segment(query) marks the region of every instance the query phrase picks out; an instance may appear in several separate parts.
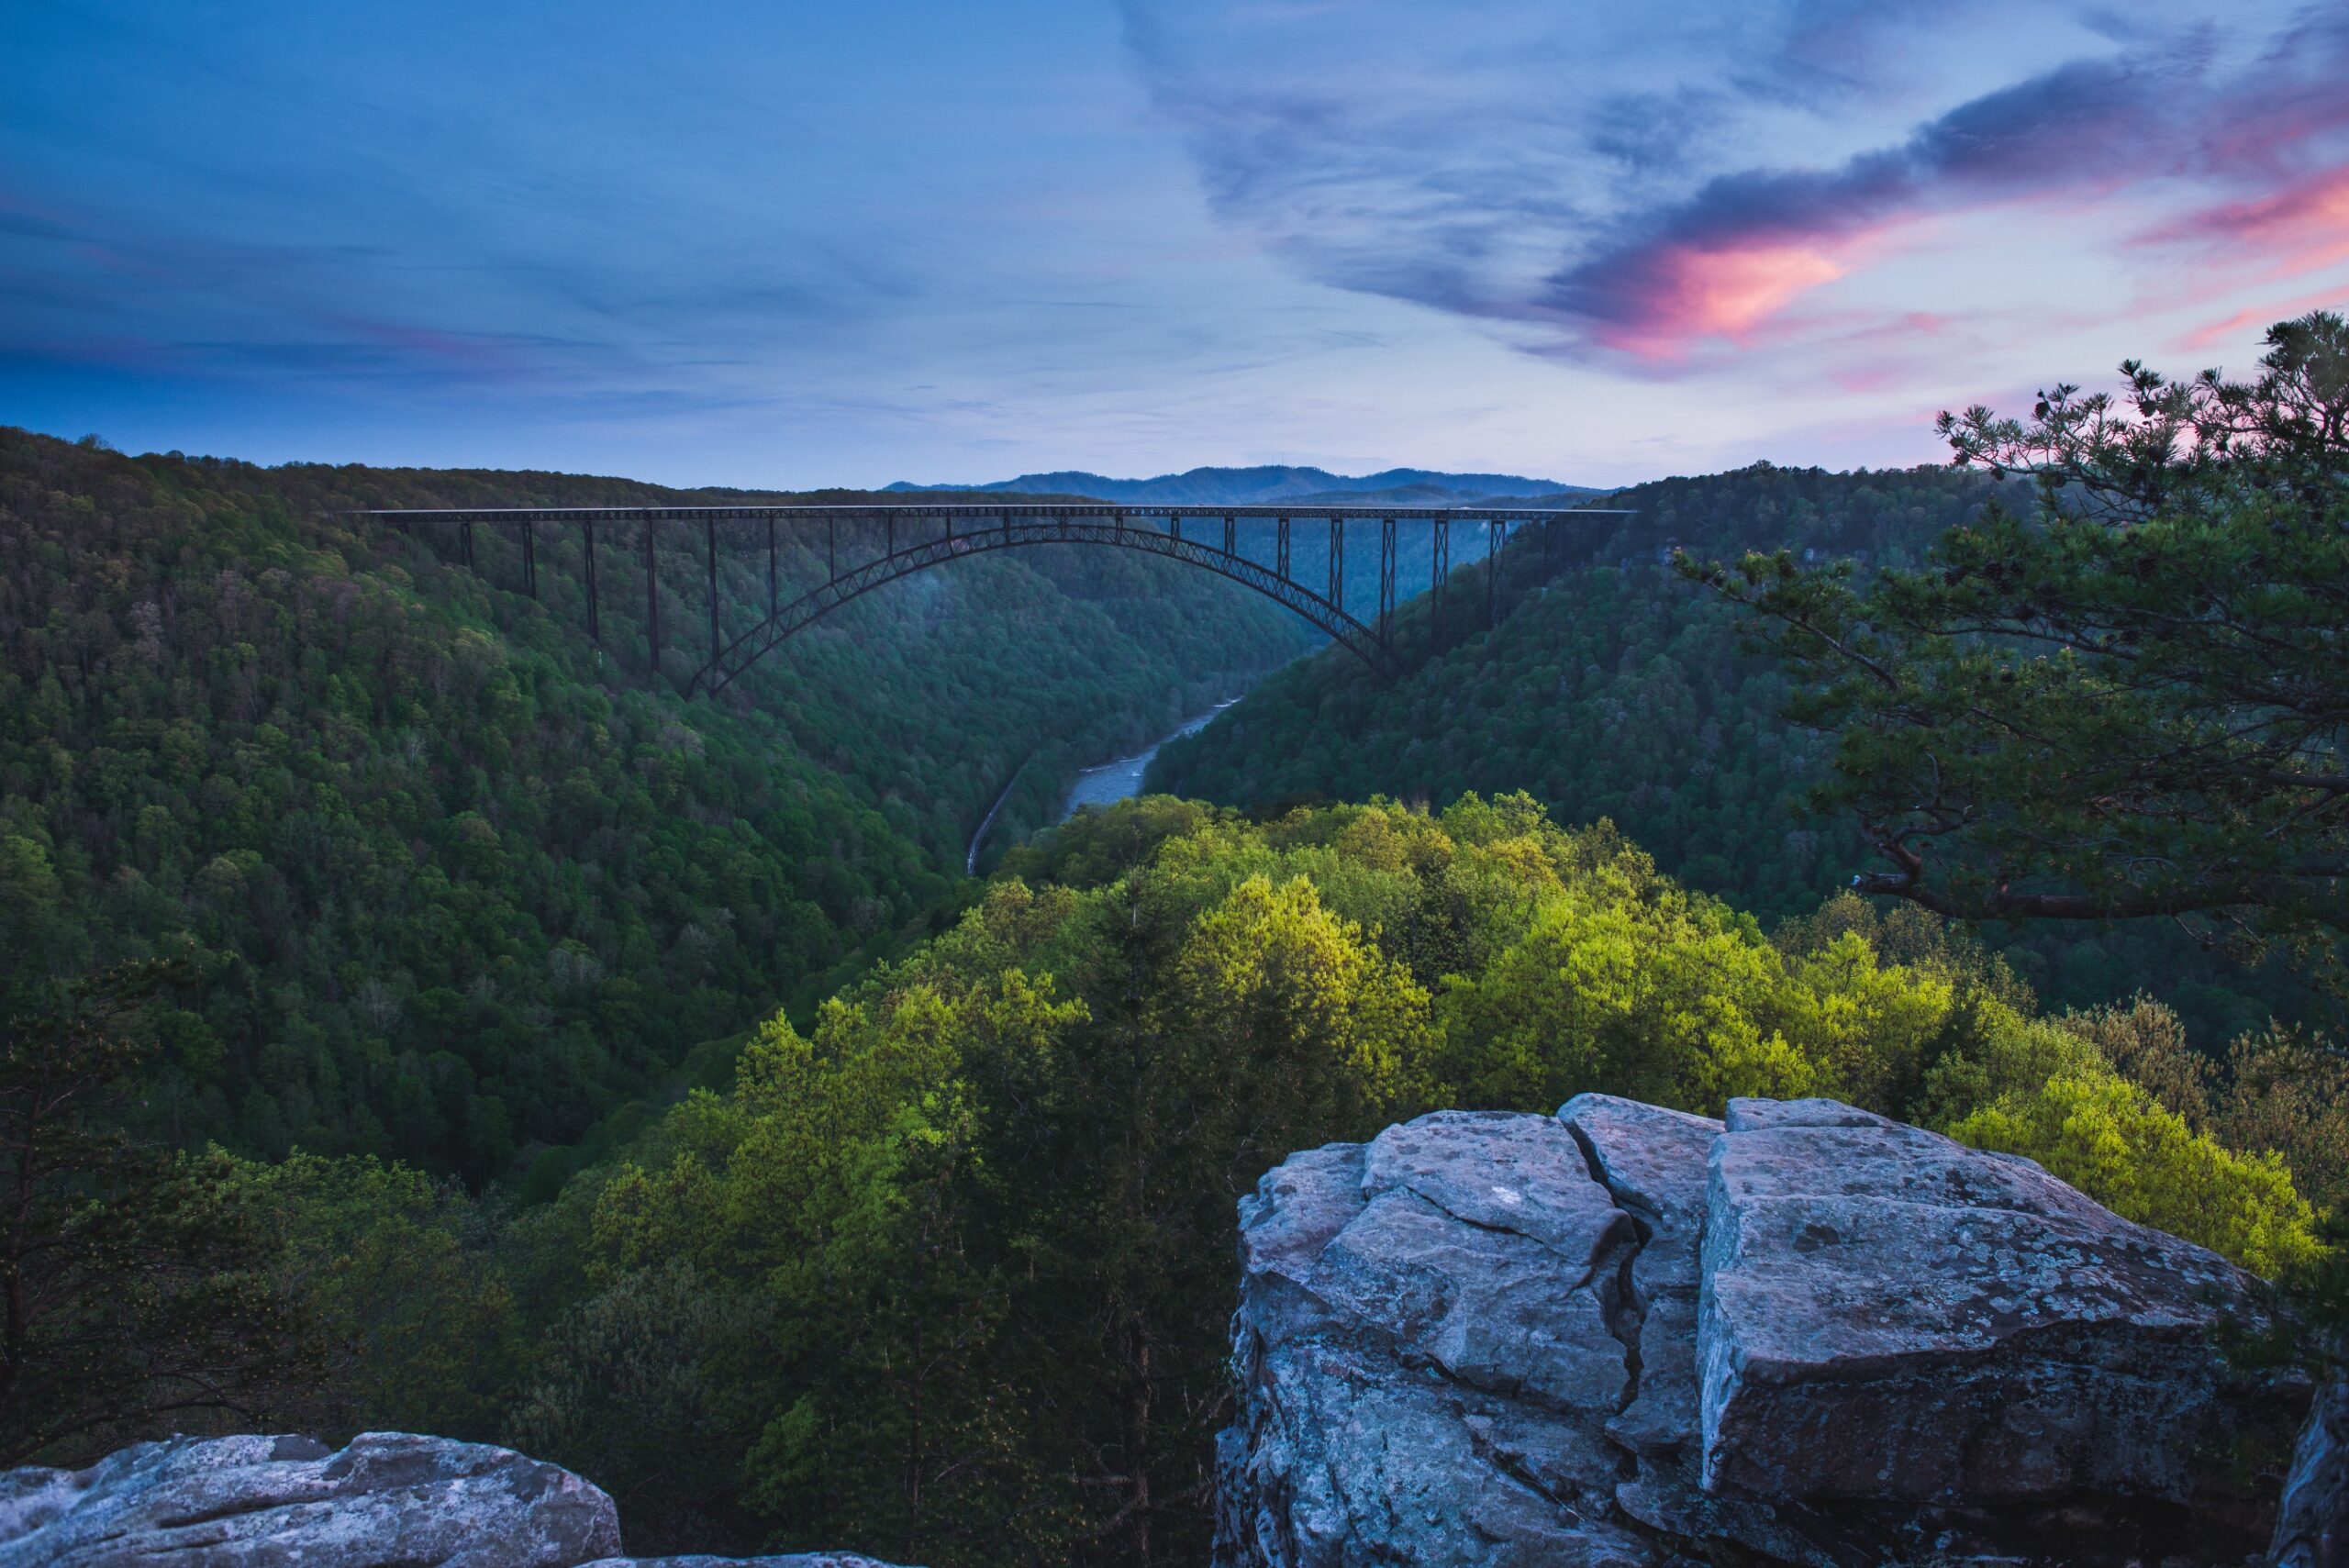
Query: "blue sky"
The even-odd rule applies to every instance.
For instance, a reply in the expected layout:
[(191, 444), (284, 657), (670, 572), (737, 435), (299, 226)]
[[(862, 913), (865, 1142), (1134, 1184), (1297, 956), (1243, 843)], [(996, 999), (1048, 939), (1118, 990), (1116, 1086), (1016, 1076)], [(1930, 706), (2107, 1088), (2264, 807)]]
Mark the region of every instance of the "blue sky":
[(1063, 466), (1137, 474), (1217, 462), (1499, 469), (1595, 484), (1771, 460), (1839, 466), (1932, 460), (1932, 412), (1978, 399), (2012, 406), (2049, 379), (2102, 382), (2125, 354), (2179, 369), (2250, 363), (2265, 323), (2349, 295), (2349, 5), (1793, 0), (1530, 4), (1518, 0), (997, 0), (996, 4), (195, 3), (39, 4), (0, 9), (0, 420), (147, 450), (624, 473), (669, 482), (799, 485), (996, 478)]

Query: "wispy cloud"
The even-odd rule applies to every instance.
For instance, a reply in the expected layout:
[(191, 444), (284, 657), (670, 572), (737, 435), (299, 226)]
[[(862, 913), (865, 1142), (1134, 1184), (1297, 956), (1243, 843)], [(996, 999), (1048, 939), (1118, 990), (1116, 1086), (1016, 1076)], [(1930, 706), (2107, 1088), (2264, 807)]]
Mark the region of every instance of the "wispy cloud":
[[(1130, 39), (1163, 106), (1185, 127), (1211, 202), (1320, 280), (1501, 324), (1536, 352), (1673, 363), (1765, 338), (1837, 284), (1865, 278), (1918, 226), (1971, 213), (2088, 235), (2108, 202), (2153, 203), (2179, 216), (2150, 241), (2223, 240), (2295, 271), (2332, 263), (2349, 247), (2349, 15), (2336, 5), (2146, 6), (2123, 23), (2098, 6), (1868, 6), (1792, 0), (1676, 6), (1629, 72), (1609, 39), (1656, 16), (1653, 6), (1596, 5), (1547, 27), (1541, 8), (1488, 1), (1462, 9), (1367, 3), (1342, 7), (1342, 26), (1283, 25), (1255, 6), (1129, 0)], [(1498, 32), (1521, 47), (1468, 53), (1454, 40)], [(1946, 301), (1878, 301), (1889, 320)], [(1219, 75), (1211, 62), (1237, 55), (1270, 68)], [(2006, 61), (2055, 61), (2021, 74)]]

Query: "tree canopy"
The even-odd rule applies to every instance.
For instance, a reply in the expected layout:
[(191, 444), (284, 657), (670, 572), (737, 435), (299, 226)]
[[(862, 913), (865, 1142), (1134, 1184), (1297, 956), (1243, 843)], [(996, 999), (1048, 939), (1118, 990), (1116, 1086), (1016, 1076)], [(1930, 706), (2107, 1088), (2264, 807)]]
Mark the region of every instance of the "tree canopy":
[(1884, 868), (1863, 874), (1855, 885), (1969, 919), (2199, 917), (2247, 937), (2295, 941), (2334, 966), (2349, 919), (2349, 322), (2322, 312), (2273, 328), (2257, 379), (2233, 383), (2212, 372), (2176, 383), (2132, 361), (2121, 398), (2063, 385), (2043, 395), (2027, 423), (1976, 408), (1941, 419), (1958, 463), (2034, 479), (2040, 504), (2026, 515), (1998, 505), (1934, 541), (1922, 564), (1859, 577), (1843, 567), (1808, 571), (1786, 550), (1687, 569), (1752, 612), (1765, 644), (1808, 684), (1790, 706), (1796, 719), (1834, 735), (1833, 774), (1812, 799), (1852, 818)]

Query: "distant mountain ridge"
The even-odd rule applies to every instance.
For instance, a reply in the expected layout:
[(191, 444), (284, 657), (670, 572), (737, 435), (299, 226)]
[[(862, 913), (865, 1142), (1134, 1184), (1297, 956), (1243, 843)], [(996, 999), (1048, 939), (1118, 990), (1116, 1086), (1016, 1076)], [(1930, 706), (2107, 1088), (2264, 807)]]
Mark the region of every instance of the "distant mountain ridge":
[(885, 487), (890, 493), (959, 491), (1077, 495), (1134, 505), (1257, 505), (1291, 499), (1323, 504), (1457, 505), (1495, 497), (1601, 494), (1598, 490), (1520, 475), (1458, 473), (1397, 468), (1358, 477), (1337, 475), (1315, 466), (1264, 465), (1251, 467), (1203, 467), (1146, 479), (1117, 479), (1079, 470), (1024, 474), (1011, 480), (974, 485), (921, 484), (900, 481)]

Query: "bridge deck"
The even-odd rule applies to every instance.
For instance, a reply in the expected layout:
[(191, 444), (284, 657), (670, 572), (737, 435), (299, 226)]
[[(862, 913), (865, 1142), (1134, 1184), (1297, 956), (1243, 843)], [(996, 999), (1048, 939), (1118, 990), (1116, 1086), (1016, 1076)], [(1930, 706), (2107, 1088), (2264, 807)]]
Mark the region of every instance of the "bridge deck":
[(1272, 503), (1240, 505), (1166, 505), (1101, 502), (1008, 502), (999, 504), (966, 503), (733, 505), (701, 506), (493, 507), (484, 508), (365, 509), (341, 514), (393, 520), (440, 521), (563, 521), (567, 520), (691, 521), (896, 514), (924, 517), (1096, 517), (1119, 516), (1158, 517), (1341, 517), (1415, 519), (1441, 517), (1454, 520), (1514, 522), (1579, 517), (1632, 516), (1631, 509), (1593, 507), (1356, 506)]
[[(1147, 505), (1097, 501), (958, 501), (372, 509), (342, 513), (412, 530), (417, 525), (455, 525), (463, 565), (476, 569), (475, 526), (518, 534), (526, 593), (538, 596), (537, 526), (572, 524), (580, 528), (588, 636), (603, 644), (596, 523), (637, 525), (651, 667), (660, 668), (662, 641), (654, 524), (703, 524), (709, 654), (685, 687), (713, 695), (776, 646), (829, 611), (889, 581), (976, 552), (1025, 546), (1081, 543), (1149, 551), (1217, 573), (1274, 599), (1312, 621), (1386, 679), (1398, 673), (1395, 643), (1398, 522), (1425, 523), (1431, 533), (1431, 639), (1442, 610), (1453, 524), (1482, 525), (1490, 532), (1485, 560), (1486, 622), (1496, 622), (1498, 559), (1512, 525), (1541, 523), (1545, 540), (1555, 539), (1559, 521), (1633, 516), (1629, 509), (1602, 507), (1380, 506), (1319, 505)], [(722, 628), (719, 524), (764, 521), (765, 606), (758, 624), (729, 641)], [(1376, 611), (1367, 622), (1349, 611), (1343, 584), (1352, 520), (1379, 524)], [(781, 523), (820, 522), (823, 579), (787, 603), (782, 597)], [(1327, 525), (1326, 591), (1314, 590), (1292, 573), (1292, 539), (1297, 523)], [(841, 524), (882, 524), (879, 553), (841, 567)], [(1266, 563), (1241, 549), (1237, 524), (1242, 518), (1275, 522), (1275, 559)], [(1188, 519), (1220, 522), (1220, 542), (1204, 530), (1186, 533)], [(914, 524), (915, 538), (900, 538), (903, 523)]]

